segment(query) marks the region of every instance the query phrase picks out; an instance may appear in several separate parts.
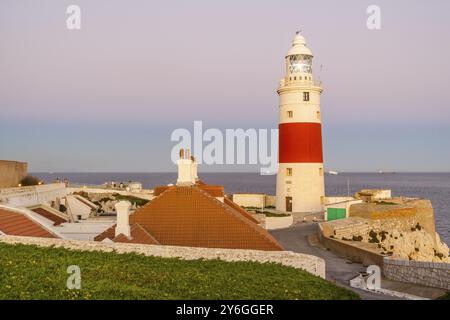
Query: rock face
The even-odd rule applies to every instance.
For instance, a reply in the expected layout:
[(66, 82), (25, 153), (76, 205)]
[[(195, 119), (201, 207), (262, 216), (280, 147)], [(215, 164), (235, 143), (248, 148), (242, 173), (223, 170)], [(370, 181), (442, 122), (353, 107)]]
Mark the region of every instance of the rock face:
[(371, 233), (372, 237), (369, 235), (368, 241), (375, 241), (376, 238), (379, 242), (377, 246), (381, 251), (383, 253), (391, 255), (395, 258), (409, 260), (435, 262), (450, 262), (449, 253), (449, 249), (447, 245), (441, 241), (439, 235), (435, 232), (434, 237), (418, 225), (416, 227), (412, 227), (410, 232), (400, 231), (396, 229), (379, 233), (375, 236), (374, 232)]
[(448, 246), (440, 240), (439, 236), (436, 232), (430, 233), (415, 219), (367, 219), (357, 217), (340, 220), (336, 220), (331, 222), (321, 223), (324, 236), (349, 241), (349, 244), (359, 242), (370, 244), (373, 252), (399, 259), (410, 260), (433, 262), (450, 262)]

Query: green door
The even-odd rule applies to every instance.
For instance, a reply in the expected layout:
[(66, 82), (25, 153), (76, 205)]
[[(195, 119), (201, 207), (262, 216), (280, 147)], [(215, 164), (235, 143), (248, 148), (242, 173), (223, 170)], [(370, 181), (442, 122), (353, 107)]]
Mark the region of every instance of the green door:
[(346, 218), (346, 209), (344, 208), (327, 208), (327, 220), (329, 221)]

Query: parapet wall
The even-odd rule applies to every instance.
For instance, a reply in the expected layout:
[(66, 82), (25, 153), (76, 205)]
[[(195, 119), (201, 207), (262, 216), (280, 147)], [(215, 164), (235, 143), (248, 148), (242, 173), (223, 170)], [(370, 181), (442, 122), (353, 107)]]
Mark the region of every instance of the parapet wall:
[(276, 197), (271, 195), (261, 194), (255, 194), (237, 193), (232, 195), (232, 200), (237, 204), (242, 207), (253, 207), (257, 208), (270, 207), (275, 207), (276, 201)]
[(22, 179), (27, 175), (28, 166), (27, 163), (12, 161), (0, 160), (0, 188), (4, 188), (17, 186)]
[(68, 192), (64, 183), (54, 183), (52, 184), (31, 186), (0, 189), (0, 203), (11, 206), (16, 207), (26, 207), (38, 205), (43, 204), (51, 205), (51, 202), (56, 200), (57, 198), (61, 198), (66, 196)]
[(425, 262), (419, 261), (413, 261), (393, 259), (385, 256), (383, 266), (383, 272), (386, 278), (397, 281), (414, 283), (434, 287), (450, 290), (450, 264), (448, 263)]
[(233, 249), (207, 248), (174, 246), (152, 245), (117, 243), (111, 243), (90, 241), (68, 240), (44, 238), (9, 236), (0, 236), (0, 242), (15, 244), (17, 243), (47, 247), (52, 246), (75, 250), (86, 251), (98, 251), (122, 253), (133, 253), (142, 254), (148, 256), (156, 256), (166, 258), (178, 258), (188, 260), (207, 259), (205, 260), (218, 259), (225, 261), (251, 261), (263, 263), (268, 262), (278, 263), (283, 265), (301, 269), (325, 279), (325, 261), (319, 257), (287, 251), (265, 251), (255, 250)]

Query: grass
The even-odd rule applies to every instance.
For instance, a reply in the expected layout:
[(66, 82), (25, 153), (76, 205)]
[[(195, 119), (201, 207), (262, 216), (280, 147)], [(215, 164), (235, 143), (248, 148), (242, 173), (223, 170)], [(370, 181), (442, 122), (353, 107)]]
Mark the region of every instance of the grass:
[[(5, 299), (259, 299), (359, 299), (355, 293), (301, 270), (273, 263), (239, 262), (226, 262), (218, 260), (200, 260), (188, 261), (170, 258), (148, 257), (132, 253), (126, 254), (78, 251), (51, 247), (40, 247), (29, 245), (0, 243), (0, 300)], [(81, 289), (67, 289), (66, 282), (70, 275), (66, 272), (69, 265), (78, 265), (81, 270)]]
[(444, 295), (438, 298), (438, 300), (450, 300), (450, 291), (448, 292)]
[(127, 200), (131, 202), (133, 204), (139, 207), (141, 207), (148, 203), (150, 201), (145, 199), (139, 198), (134, 196), (122, 195), (118, 193), (114, 193), (112, 196), (117, 200)]

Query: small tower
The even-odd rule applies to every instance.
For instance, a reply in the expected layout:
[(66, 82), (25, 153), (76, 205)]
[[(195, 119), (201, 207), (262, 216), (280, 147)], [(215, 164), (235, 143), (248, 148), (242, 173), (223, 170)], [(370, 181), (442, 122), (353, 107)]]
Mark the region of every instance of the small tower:
[(285, 77), (280, 81), (280, 85), (277, 91), (279, 98), (279, 163), (277, 176), (276, 199), (276, 208), (281, 211), (300, 212), (319, 212), (323, 210), (324, 190), (324, 181), (320, 105), (321, 85), (314, 82), (312, 71), (312, 52), (307, 46), (303, 36), (298, 31), (287, 54)]

